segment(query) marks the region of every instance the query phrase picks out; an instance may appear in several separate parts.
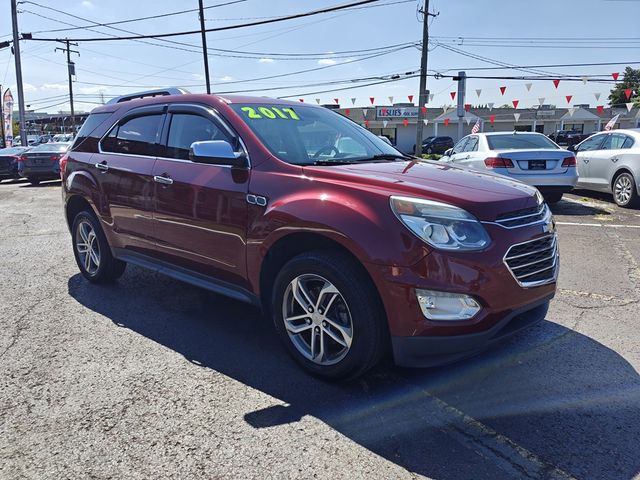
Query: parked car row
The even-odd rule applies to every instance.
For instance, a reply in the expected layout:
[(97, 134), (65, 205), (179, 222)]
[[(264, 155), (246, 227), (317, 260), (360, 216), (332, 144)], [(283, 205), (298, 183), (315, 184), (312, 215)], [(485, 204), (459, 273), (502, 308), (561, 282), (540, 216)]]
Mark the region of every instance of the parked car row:
[[(27, 140), (28, 146), (34, 146), (39, 145), (44, 143), (61, 142), (69, 142), (73, 141), (74, 134), (45, 134), (41, 135), (29, 134), (27, 136)], [(21, 138), (19, 135), (14, 138), (13, 142), (14, 146), (21, 146)]]
[(15, 147), (0, 149), (0, 181), (7, 179), (11, 179), (26, 178), (31, 184), (36, 185), (45, 180), (52, 180), (60, 178), (60, 160), (70, 147), (71, 143), (67, 142), (56, 142), (54, 143), (44, 143), (36, 146), (28, 147)]
[(485, 171), (489, 171), (522, 181), (539, 189), (549, 203), (559, 202), (563, 194), (575, 188), (611, 193), (617, 205), (624, 207), (640, 207), (640, 129), (600, 132), (564, 149), (542, 134), (529, 132), (509, 132), (481, 133), (469, 135), (460, 140), (453, 148), (446, 151), (442, 161)]

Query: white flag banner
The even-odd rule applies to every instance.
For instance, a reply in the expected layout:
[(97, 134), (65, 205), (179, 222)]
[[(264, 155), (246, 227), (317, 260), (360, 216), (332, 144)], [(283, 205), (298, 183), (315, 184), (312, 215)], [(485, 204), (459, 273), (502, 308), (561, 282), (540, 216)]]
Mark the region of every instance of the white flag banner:
[(429, 101), (432, 102), (434, 98), (435, 94), (429, 94)]
[(367, 109), (363, 109), (362, 112), (365, 119), (367, 116), (368, 109), (367, 111)]
[(627, 108), (627, 109), (629, 113), (633, 107), (633, 102), (629, 102), (625, 104)]
[(389, 96), (388, 98), (390, 103), (394, 103), (393, 102), (394, 97), (393, 96)]
[(320, 98), (316, 98), (315, 100), (317, 104), (320, 104), (321, 100)]
[(568, 113), (571, 118), (574, 115), (576, 108), (574, 107), (572, 107), (568, 109)]
[(3, 99), (3, 109), (2, 113), (3, 119), (3, 124), (5, 139), (5, 147), (11, 147), (13, 144), (13, 110), (14, 100), (12, 95), (10, 89), (7, 89), (4, 94)]
[(478, 98), (481, 96), (482, 90), (483, 89), (477, 89), (475, 90)]
[(520, 113), (514, 113), (515, 122), (517, 123), (518, 122), (521, 115)]
[(540, 97), (539, 99), (538, 97), (539, 105), (543, 105), (545, 101), (545, 97)]
[(442, 108), (443, 110), (443, 114), (447, 113), (448, 109), (448, 107), (447, 106), (443, 106)]
[(612, 118), (606, 125), (604, 128), (605, 131), (609, 131), (613, 129), (618, 120), (620, 116), (620, 114), (618, 114)]
[(386, 128), (388, 124), (388, 121), (387, 120), (383, 120), (383, 128)]
[(466, 115), (465, 120), (466, 124), (469, 125), (471, 121), (471, 118), (467, 116)]
[(586, 77), (582, 77), (582, 81), (585, 86), (588, 82), (588, 78)]
[(428, 124), (428, 119), (423, 119), (423, 122), (426, 127)]
[(353, 97), (351, 99), (352, 105), (355, 105), (356, 99), (357, 98)]
[(526, 91), (531, 91), (532, 85), (532, 83), (527, 83), (526, 82), (525, 87), (528, 90)]
[(597, 102), (600, 99), (601, 93), (594, 93), (594, 95)]
[(494, 105), (494, 104), (495, 103), (492, 102), (488, 103), (489, 110), (491, 111), (493, 109)]

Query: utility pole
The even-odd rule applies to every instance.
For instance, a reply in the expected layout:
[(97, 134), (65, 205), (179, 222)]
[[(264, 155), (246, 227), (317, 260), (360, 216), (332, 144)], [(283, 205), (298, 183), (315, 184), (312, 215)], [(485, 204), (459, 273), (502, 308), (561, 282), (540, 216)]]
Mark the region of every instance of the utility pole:
[(458, 137), (456, 141), (458, 141), (463, 138), (463, 130), (464, 126), (463, 124), (463, 120), (465, 116), (465, 108), (464, 108), (466, 93), (466, 72), (460, 71), (456, 77), (452, 78), (458, 82), (457, 105), (457, 117), (458, 115), (457, 133)]
[(16, 0), (11, 0), (11, 10), (13, 34), (13, 45), (16, 74), (16, 79), (18, 95), (18, 102), (20, 121), (20, 132), (21, 142), (23, 146), (27, 146), (28, 143), (25, 126), (25, 115), (24, 98), (20, 51), (18, 26), (17, 17), (17, 7)]
[(75, 115), (74, 111), (72, 77), (75, 76), (75, 64), (71, 60), (71, 53), (75, 53), (79, 56), (81, 55), (78, 51), (69, 49), (72, 46), (78, 46), (78, 44), (71, 42), (68, 39), (63, 42), (66, 44), (66, 48), (55, 47), (55, 51), (59, 50), (66, 53), (67, 57), (68, 75), (69, 94), (70, 104), (71, 123), (71, 127), (72, 133), (75, 133)]
[(0, 113), (2, 117), (2, 148), (6, 148), (7, 147), (6, 143), (5, 128), (5, 123), (4, 102), (4, 94), (2, 89), (2, 85), (0, 83)]
[(201, 29), (202, 43), (204, 65), (206, 84), (207, 95), (211, 93), (210, 79), (209, 72), (208, 57), (208, 53), (206, 39), (205, 22), (204, 13), (203, 0), (199, 0), (199, 16)]
[(415, 155), (420, 156), (422, 152), (422, 142), (424, 121), (425, 117), (424, 108), (428, 100), (428, 92), (426, 88), (427, 74), (428, 47), (429, 35), (429, 7), (429, 0), (425, 0), (424, 7), (422, 12), (423, 16), (423, 29), (422, 52), (420, 76), (418, 111), (416, 130), (416, 140)]

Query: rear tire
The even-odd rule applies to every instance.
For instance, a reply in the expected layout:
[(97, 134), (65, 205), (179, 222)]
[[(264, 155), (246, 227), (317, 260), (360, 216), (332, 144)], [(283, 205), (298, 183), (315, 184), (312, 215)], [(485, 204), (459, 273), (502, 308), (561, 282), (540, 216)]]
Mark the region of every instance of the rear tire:
[(74, 219), (72, 229), (72, 240), (75, 259), (81, 273), (88, 281), (98, 284), (111, 283), (118, 279), (125, 271), (126, 263), (114, 258), (102, 228), (96, 216), (92, 212), (82, 211)]
[(616, 177), (613, 183), (613, 197), (616, 204), (621, 207), (626, 208), (634, 208), (638, 207), (640, 203), (634, 177), (629, 173), (623, 172)]
[(277, 333), (296, 362), (311, 374), (328, 379), (344, 379), (358, 377), (378, 363), (383, 355), (388, 338), (388, 332), (385, 313), (376, 289), (361, 265), (344, 253), (328, 250), (317, 250), (296, 256), (283, 267), (276, 278), (271, 301), (272, 314)]
[(543, 194), (543, 196), (546, 202), (550, 204), (554, 204), (559, 202), (562, 198), (563, 197), (563, 193), (562, 192), (558, 193), (556, 192), (552, 192), (554, 193), (549, 193)]

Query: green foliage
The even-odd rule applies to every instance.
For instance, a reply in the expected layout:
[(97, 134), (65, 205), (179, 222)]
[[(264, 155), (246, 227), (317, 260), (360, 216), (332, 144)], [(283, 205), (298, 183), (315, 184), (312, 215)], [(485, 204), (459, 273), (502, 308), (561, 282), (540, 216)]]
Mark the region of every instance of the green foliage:
[(19, 135), (20, 135), (20, 126), (18, 121), (14, 120), (13, 123), (12, 128), (13, 126), (13, 136), (15, 137)]
[[(640, 69), (634, 69), (626, 66), (623, 80), (617, 83), (611, 92), (608, 98), (611, 105), (614, 106), (622, 106), (628, 102), (633, 102), (636, 106), (640, 106)], [(625, 94), (625, 90), (630, 88), (636, 93), (628, 100)]]

